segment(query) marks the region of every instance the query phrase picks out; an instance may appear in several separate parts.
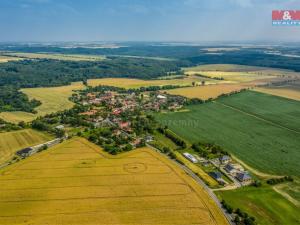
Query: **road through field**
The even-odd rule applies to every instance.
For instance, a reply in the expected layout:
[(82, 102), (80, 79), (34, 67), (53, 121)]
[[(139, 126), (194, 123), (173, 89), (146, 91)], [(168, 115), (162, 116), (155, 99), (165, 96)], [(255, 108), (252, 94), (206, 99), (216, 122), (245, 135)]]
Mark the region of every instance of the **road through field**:
[[(189, 175), (201, 186), (206, 190), (209, 195), (214, 201), (219, 208), (223, 213), (227, 220), (231, 225), (234, 225), (233, 220), (233, 219), (230, 214), (226, 212), (226, 211), (222, 206), (219, 200), (212, 190), (191, 170), (186, 166), (181, 164), (174, 160), (173, 161), (174, 163), (181, 168)], [(169, 158), (163, 154), (156, 148), (150, 145), (146, 145), (150, 148), (159, 153), (164, 157), (168, 158), (170, 161), (171, 159)]]

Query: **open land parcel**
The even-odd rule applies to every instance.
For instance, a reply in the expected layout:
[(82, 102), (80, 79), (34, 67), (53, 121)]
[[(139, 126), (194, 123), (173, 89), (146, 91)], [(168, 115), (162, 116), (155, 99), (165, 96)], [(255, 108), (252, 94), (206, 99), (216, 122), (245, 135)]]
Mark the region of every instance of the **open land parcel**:
[[(227, 150), (235, 155), (251, 166), (267, 173), (280, 174), (299, 175), (299, 169), (298, 164), (299, 158), (298, 151), (299, 141), (298, 118), (300, 113), (299, 108), (299, 102), (249, 91), (225, 98), (210, 103), (188, 107), (189, 112), (179, 112), (163, 114), (158, 115), (158, 119), (163, 123), (168, 125), (173, 131), (191, 142), (195, 142), (201, 140), (215, 143), (222, 146)], [(277, 111), (279, 104), (281, 110)], [(243, 100), (244, 106), (240, 105)], [(260, 103), (260, 107), (255, 106)], [(268, 101), (273, 104), (268, 104)], [(275, 137), (281, 137), (276, 139)]]
[(92, 224), (96, 222), (104, 224), (199, 224), (227, 224), (226, 219), (205, 191), (180, 169), (167, 159), (147, 148), (140, 149), (114, 157), (110, 156), (94, 145), (83, 139), (75, 138), (16, 164), (1, 171), (0, 182), (6, 185), (1, 185), (0, 218), (0, 224), (21, 224), (25, 223), (40, 224), (46, 221), (52, 224)]
[(69, 97), (71, 97), (74, 90), (79, 90), (84, 89), (84, 85), (80, 82), (75, 82), (70, 85), (57, 87), (41, 88), (28, 88), (20, 90), (24, 93), (27, 94), (30, 99), (35, 99), (41, 101), (42, 104), (36, 108), (38, 114), (34, 114), (25, 112), (4, 112), (0, 113), (0, 118), (1, 118), (7, 121), (16, 123), (22, 121), (28, 122), (33, 120), (39, 116), (42, 116), (50, 113), (59, 111), (71, 108), (74, 104), (73, 102), (69, 101)]
[(13, 156), (15, 152), (23, 148), (32, 146), (43, 143), (50, 140), (51, 139), (50, 135), (47, 135), (43, 133), (31, 129), (27, 129), (23, 130), (0, 133), (0, 164), (3, 163), (8, 160)]

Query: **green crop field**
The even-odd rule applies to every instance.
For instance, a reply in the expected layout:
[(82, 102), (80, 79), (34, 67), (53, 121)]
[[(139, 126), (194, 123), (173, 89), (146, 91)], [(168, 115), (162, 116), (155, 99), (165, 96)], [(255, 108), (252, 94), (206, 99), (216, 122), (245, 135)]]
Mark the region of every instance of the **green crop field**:
[(8, 160), (13, 156), (15, 152), (23, 148), (32, 146), (43, 143), (50, 140), (51, 138), (50, 136), (40, 132), (30, 129), (26, 129), (24, 130), (16, 131), (0, 133), (0, 164)]
[(239, 208), (246, 212), (257, 219), (259, 225), (272, 225), (276, 224), (287, 225), (293, 225), (300, 224), (299, 208), (291, 203), (286, 199), (271, 188), (272, 187), (264, 187), (259, 188), (251, 187), (247, 187), (229, 191), (220, 191), (216, 194), (222, 199), (229, 203), (233, 208)]
[(156, 116), (162, 123), (167, 125), (176, 133), (191, 142), (202, 141), (213, 142), (223, 147), (250, 166), (262, 172), (281, 175), (293, 175), (298, 176), (300, 172), (299, 162), (300, 158), (299, 152), (300, 140), (299, 122), (300, 112), (300, 103), (296, 101), (264, 94), (248, 91), (213, 102), (200, 105), (189, 106), (188, 111), (159, 114)]
[(234, 108), (251, 114), (284, 127), (294, 130), (300, 133), (300, 104), (298, 101), (290, 100), (280, 97), (273, 96), (268, 94), (262, 94), (250, 91), (240, 94), (234, 95), (229, 98), (221, 98), (218, 102)]

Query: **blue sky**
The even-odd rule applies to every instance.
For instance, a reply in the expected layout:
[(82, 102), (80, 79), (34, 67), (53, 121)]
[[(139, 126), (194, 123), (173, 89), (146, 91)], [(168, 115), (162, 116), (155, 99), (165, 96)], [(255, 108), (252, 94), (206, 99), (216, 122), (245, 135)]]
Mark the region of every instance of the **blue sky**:
[(276, 9), (300, 9), (300, 0), (0, 0), (0, 41), (269, 41), (300, 41), (300, 27), (271, 27), (271, 10)]

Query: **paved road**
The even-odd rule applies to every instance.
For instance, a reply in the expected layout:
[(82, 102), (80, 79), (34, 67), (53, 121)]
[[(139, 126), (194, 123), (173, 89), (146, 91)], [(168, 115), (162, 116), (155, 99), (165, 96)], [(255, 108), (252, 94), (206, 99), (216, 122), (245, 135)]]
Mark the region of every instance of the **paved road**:
[[(234, 225), (236, 225), (235, 224), (231, 215), (227, 213), (223, 207), (222, 206), (219, 200), (212, 190), (195, 174), (187, 167), (186, 166), (179, 163), (174, 160), (171, 160), (174, 162), (180, 167), (188, 174), (199, 184), (203, 187), (221, 210), (227, 219), (229, 223), (229, 224)], [(146, 145), (151, 148), (165, 157), (170, 158), (160, 152), (159, 150), (148, 144)]]

